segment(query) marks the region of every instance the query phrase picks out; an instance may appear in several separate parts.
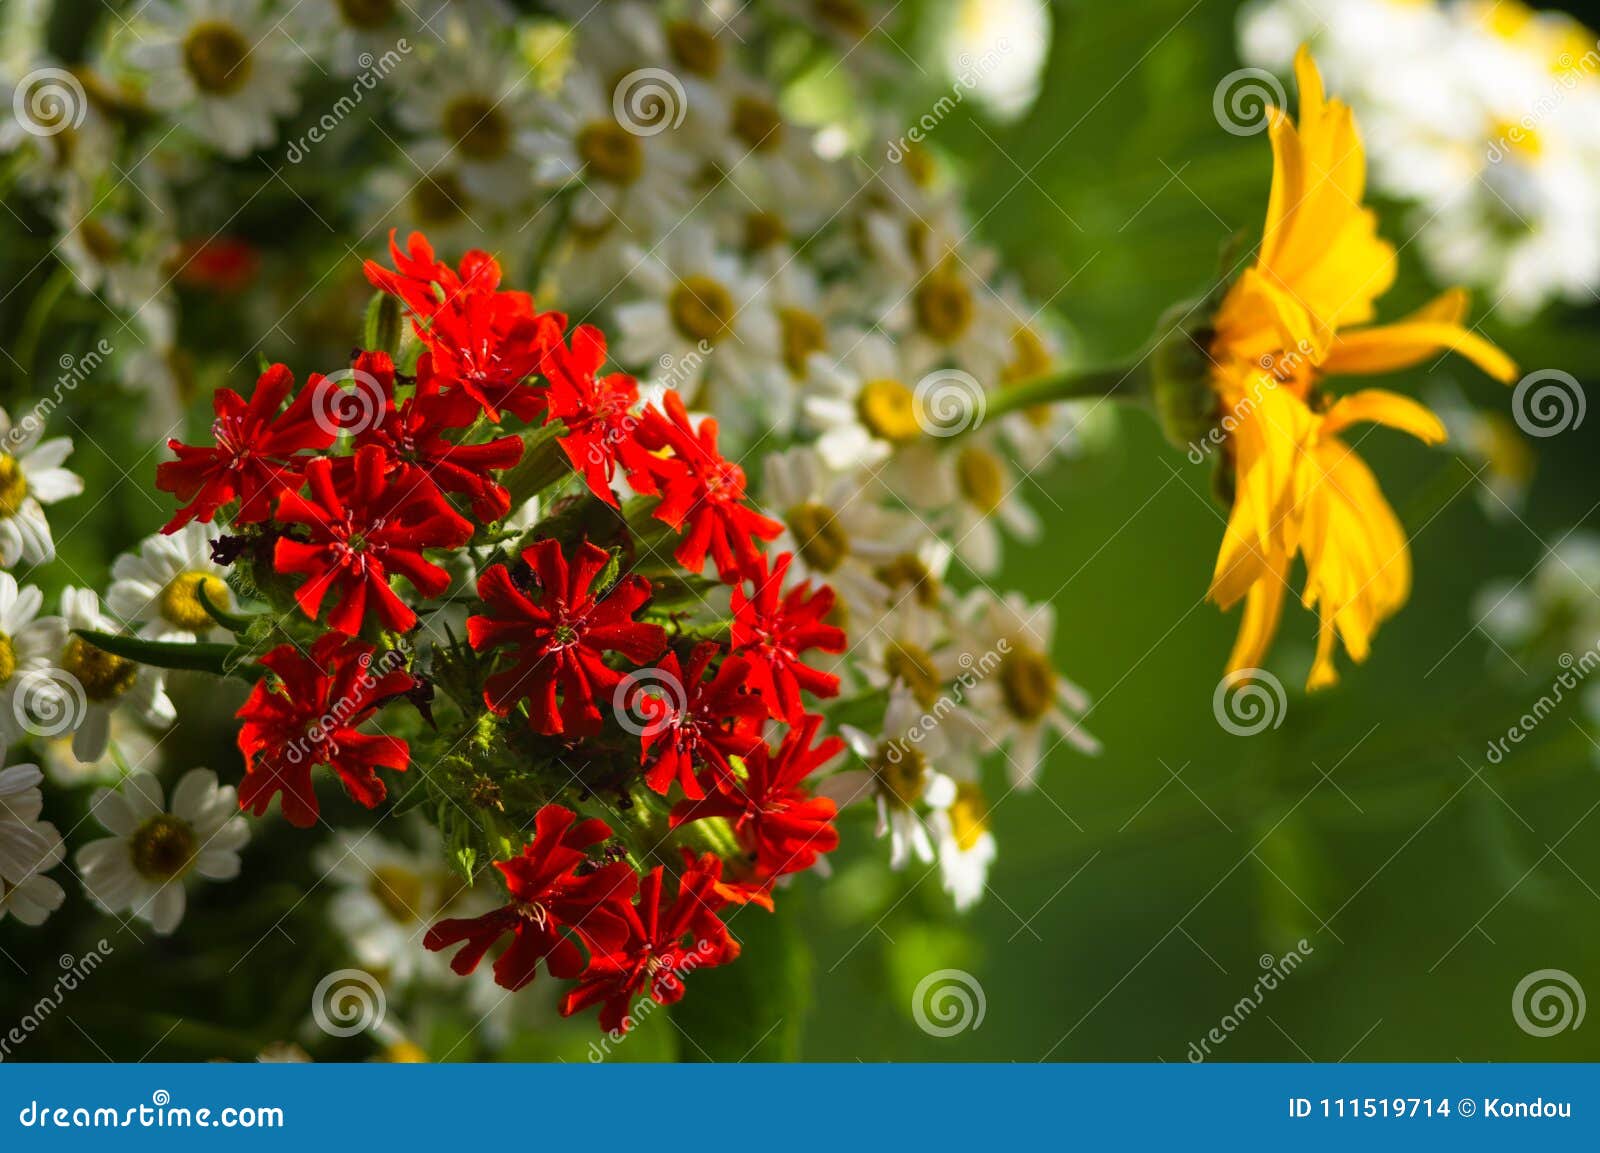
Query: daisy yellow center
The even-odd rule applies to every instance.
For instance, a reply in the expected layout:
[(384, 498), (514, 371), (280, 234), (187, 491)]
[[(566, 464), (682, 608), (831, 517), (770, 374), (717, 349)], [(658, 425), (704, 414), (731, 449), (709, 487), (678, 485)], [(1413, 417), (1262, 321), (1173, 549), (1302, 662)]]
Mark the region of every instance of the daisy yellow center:
[(232, 24), (218, 20), (207, 20), (195, 24), (184, 39), (182, 47), (184, 66), (198, 88), (207, 95), (224, 96), (238, 92), (248, 82), (251, 72), (251, 45), (244, 33)]
[(903, 165), (914, 184), (921, 188), (927, 188), (933, 183), (935, 168), (931, 154), (922, 145), (908, 141), (903, 151)]
[(132, 688), (137, 681), (138, 667), (136, 663), (98, 648), (79, 637), (69, 638), (60, 660), (61, 667), (79, 682), (88, 701), (100, 703), (114, 701)]
[(785, 518), (796, 540), (799, 552), (808, 565), (821, 572), (832, 572), (850, 553), (849, 535), (838, 523), (834, 510), (818, 502), (807, 502), (789, 509)]
[(908, 641), (897, 641), (890, 645), (884, 655), (884, 667), (891, 680), (900, 680), (924, 709), (932, 709), (940, 698), (942, 684), (931, 655), (920, 646)]
[(770, 211), (754, 211), (745, 216), (745, 247), (751, 252), (761, 252), (780, 244), (787, 238), (788, 230), (781, 216)]
[(506, 117), (492, 100), (480, 95), (472, 94), (458, 97), (445, 106), (443, 117), (443, 130), (465, 156), (476, 161), (493, 161), (504, 155), (510, 145), (511, 129)]
[(674, 20), (667, 24), (666, 35), (669, 48), (675, 61), (688, 71), (701, 77), (714, 77), (720, 70), (723, 59), (723, 45), (713, 34), (690, 20)]
[(364, 30), (381, 28), (393, 18), (396, 10), (396, 0), (335, 0), (336, 5), (345, 22), (353, 27)]
[(807, 361), (812, 353), (827, 351), (826, 327), (820, 317), (805, 309), (788, 307), (778, 309), (784, 364), (794, 378), (801, 379), (807, 375)]
[(1503, 145), (1511, 153), (1526, 159), (1536, 159), (1543, 154), (1544, 144), (1542, 136), (1535, 130), (1515, 120), (1500, 120), (1495, 122), (1491, 130), (1491, 139), (1494, 143)]
[(780, 148), (783, 138), (783, 122), (779, 111), (772, 102), (762, 98), (747, 95), (738, 97), (734, 102), (731, 119), (733, 133), (753, 152), (770, 152)]
[(956, 798), (947, 811), (956, 845), (963, 852), (968, 852), (975, 848), (983, 834), (987, 831), (987, 803), (979, 786), (968, 782), (958, 782)]
[(0, 517), (12, 517), (18, 513), (28, 495), (29, 490), (26, 476), (16, 458), (8, 454), (0, 454)]
[(1023, 324), (1014, 330), (1011, 342), (1013, 357), (1003, 370), (1001, 378), (1003, 383), (1011, 383), (1047, 372), (1053, 365), (1054, 361), (1044, 340), (1035, 330)]
[(466, 193), (457, 176), (452, 173), (445, 172), (435, 175), (425, 176), (412, 191), (411, 200), (419, 223), (436, 226), (456, 221), (465, 215)]
[(817, 0), (813, 7), (819, 21), (855, 39), (862, 39), (872, 30), (872, 23), (863, 5), (852, 0)]
[(150, 881), (163, 882), (182, 876), (188, 869), (198, 849), (198, 841), (193, 828), (188, 822), (169, 814), (158, 814), (145, 820), (130, 837), (130, 854), (134, 869), (142, 877)]
[(412, 871), (395, 865), (383, 865), (374, 869), (368, 883), (368, 890), (393, 921), (405, 924), (414, 923), (422, 917), (425, 885), (422, 878)]
[(985, 515), (993, 514), (1002, 503), (1006, 494), (1004, 473), (999, 460), (994, 453), (982, 448), (966, 447), (959, 452), (956, 459), (956, 474), (961, 491), (967, 502)]
[(178, 629), (196, 633), (209, 630), (214, 622), (200, 598), (202, 590), (213, 607), (221, 608), (225, 603), (226, 587), (222, 580), (211, 574), (194, 571), (186, 571), (174, 577), (164, 588), (159, 599), (159, 610), (165, 620)]
[(382, 1061), (386, 1063), (428, 1063), (428, 1058), (425, 1050), (414, 1042), (407, 1040), (399, 1040), (387, 1046), (383, 1052)]
[(0, 632), (0, 685), (8, 683), (15, 674), (17, 666), (17, 659), (14, 645), (9, 635)]
[(1042, 719), (1055, 703), (1057, 673), (1046, 655), (1024, 643), (1012, 640), (1010, 651), (1003, 659), (999, 672), (999, 683), (1006, 707), (1013, 716), (1030, 725)]
[(915, 311), (919, 328), (928, 336), (944, 344), (958, 340), (968, 331), (973, 319), (974, 301), (965, 279), (956, 271), (945, 265), (927, 274), (915, 292)]
[(611, 183), (625, 185), (634, 183), (642, 175), (644, 158), (642, 146), (638, 137), (613, 120), (604, 120), (591, 123), (579, 131), (576, 142), (577, 150), (587, 169), (593, 176)]
[(910, 589), (918, 604), (924, 607), (934, 607), (940, 599), (941, 583), (919, 556), (913, 553), (902, 553), (878, 568), (875, 575), (892, 590)]
[(725, 286), (712, 277), (697, 274), (683, 278), (672, 294), (669, 305), (672, 320), (680, 333), (694, 341), (704, 341), (714, 344), (722, 338), (732, 323), (735, 311), (732, 295)]
[(84, 247), (93, 258), (102, 264), (109, 264), (118, 260), (122, 253), (122, 243), (114, 232), (100, 221), (90, 218), (82, 220), (75, 229)]
[(895, 741), (890, 743), (874, 758), (873, 769), (885, 798), (902, 807), (909, 808), (920, 799), (924, 791), (924, 779), (927, 767), (925, 758), (920, 750), (904, 741)]
[(857, 415), (861, 422), (874, 436), (892, 443), (906, 444), (918, 440), (922, 434), (917, 402), (913, 390), (898, 380), (882, 378), (865, 382), (857, 398)]

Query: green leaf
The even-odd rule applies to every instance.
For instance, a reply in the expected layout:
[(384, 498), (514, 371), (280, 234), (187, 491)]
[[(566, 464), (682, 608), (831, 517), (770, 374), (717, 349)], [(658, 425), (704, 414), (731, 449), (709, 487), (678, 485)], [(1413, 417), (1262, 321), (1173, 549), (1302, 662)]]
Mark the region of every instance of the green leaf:
[(736, 962), (717, 968), (696, 971), (685, 978), (686, 996), (670, 1011), (680, 1033), (680, 1056), (687, 1061), (793, 1061), (799, 1058), (803, 1020), (810, 1006), (813, 963), (809, 948), (800, 932), (795, 893), (790, 892), (783, 915), (770, 914), (755, 906), (744, 906), (728, 915), (727, 922), (744, 950)]
[(392, 358), (398, 356), (403, 330), (403, 317), (400, 299), (387, 292), (379, 291), (372, 296), (366, 309), (363, 338), (365, 350), (387, 352)]
[(232, 644), (162, 642), (86, 629), (75, 629), (75, 634), (101, 650), (147, 666), (169, 669), (205, 672), (221, 677), (236, 676), (249, 680), (258, 679), (262, 671), (254, 662), (250, 650)]

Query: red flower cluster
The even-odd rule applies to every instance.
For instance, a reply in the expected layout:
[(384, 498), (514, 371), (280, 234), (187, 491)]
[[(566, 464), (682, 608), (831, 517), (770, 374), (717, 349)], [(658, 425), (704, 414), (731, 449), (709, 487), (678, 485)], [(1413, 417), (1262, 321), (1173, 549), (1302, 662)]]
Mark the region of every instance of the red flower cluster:
[(692, 421), (675, 392), (640, 410), (637, 381), (607, 368), (605, 335), (537, 308), (528, 294), (500, 289), (501, 267), (485, 252), (470, 252), (452, 269), (415, 233), (403, 249), (390, 237), (392, 268), (366, 263), (368, 280), (403, 303), (420, 349), (408, 375), (383, 351), (358, 351), (348, 371), (311, 376), (301, 391), (281, 364), (263, 372), (249, 401), (226, 389), (217, 392), (211, 445), (168, 444), (176, 459), (158, 467), (158, 486), (184, 503), (166, 530), (224, 514), (240, 532), (228, 555), (250, 555), (256, 584), (318, 625), (318, 639), (279, 645), (259, 661), (267, 673), (241, 709), (242, 805), (261, 816), (276, 795), (289, 822), (308, 827), (319, 817), (312, 772), (327, 766), (359, 804), (374, 808), (386, 795), (376, 769), (406, 770), (412, 749), (404, 739), (361, 730), (383, 704), (403, 696), (425, 705), (433, 686), (411, 669), (418, 613), (395, 586), (398, 577), (420, 598), (440, 599), (452, 583), (441, 552), (504, 539), (495, 528), (514, 503), (501, 474), (550, 443), (507, 430), (504, 418), (546, 427), (577, 477), (624, 520), (617, 485), (653, 503), (639, 508), (679, 535), (673, 556), (688, 572), (702, 574), (708, 557), (732, 596), (728, 639), (672, 642), (677, 616), (651, 610), (651, 581), (617, 569), (636, 550), (540, 537), (480, 573), (466, 634), (478, 662), (460, 654), (450, 688), (468, 722), (514, 715), (536, 734), (572, 743), (599, 736), (607, 759), (629, 733), (638, 740), (640, 781), (662, 797), (676, 798), (669, 825), (682, 831), (711, 818), (727, 822), (742, 849), (735, 861), (688, 852), (674, 882), (661, 867), (641, 876), (607, 841), (612, 830), (552, 802), (538, 809), (534, 839), (514, 859), (498, 862), (510, 901), (482, 917), (439, 921), (425, 937), (430, 950), (460, 945), (452, 967), (467, 974), (503, 939), (494, 974), (507, 989), (525, 986), (541, 963), (553, 976), (579, 981), (561, 1005), (567, 1015), (598, 1004), (603, 1027), (625, 1029), (634, 996), (676, 1002), (688, 971), (732, 961), (740, 951), (717, 912), (730, 904), (771, 904), (774, 883), (837, 846), (833, 802), (812, 796), (805, 781), (841, 749), (838, 738), (816, 741), (822, 719), (805, 713), (805, 698), (837, 695), (840, 682), (807, 655), (843, 651), (830, 588), (783, 587), (792, 557), (767, 558), (763, 545), (783, 528), (748, 502), (744, 470), (721, 454), (715, 420)]

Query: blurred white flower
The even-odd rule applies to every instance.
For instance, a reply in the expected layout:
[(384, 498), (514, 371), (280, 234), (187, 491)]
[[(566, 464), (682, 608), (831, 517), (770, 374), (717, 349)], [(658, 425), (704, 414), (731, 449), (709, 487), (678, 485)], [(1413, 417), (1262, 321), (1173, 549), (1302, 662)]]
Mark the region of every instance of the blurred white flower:
[(6, 411), (0, 408), (0, 567), (11, 567), (20, 562), (34, 566), (55, 559), (54, 539), (43, 506), (78, 495), (83, 491), (83, 479), (61, 466), (74, 449), (69, 436), (40, 441), (45, 422), (38, 413), (30, 413), (14, 425)]

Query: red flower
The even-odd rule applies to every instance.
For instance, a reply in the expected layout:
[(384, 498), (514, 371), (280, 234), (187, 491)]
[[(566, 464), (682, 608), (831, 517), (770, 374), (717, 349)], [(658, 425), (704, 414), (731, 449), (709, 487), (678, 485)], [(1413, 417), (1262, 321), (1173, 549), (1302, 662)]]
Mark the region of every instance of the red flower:
[(504, 564), (491, 567), (479, 579), (478, 592), (489, 614), (468, 618), (468, 638), (478, 651), (513, 645), (515, 665), (487, 678), (484, 698), (489, 708), (503, 716), (522, 699), (528, 699), (530, 726), (542, 734), (598, 732), (602, 718), (594, 694), (611, 692), (621, 680), (621, 674), (604, 663), (603, 652), (618, 651), (638, 665), (654, 659), (666, 645), (664, 628), (632, 619), (650, 596), (650, 584), (639, 576), (625, 576), (597, 600), (590, 587), (609, 562), (608, 552), (586, 541), (578, 546), (571, 570), (557, 540), (539, 540), (523, 552), (522, 559), (529, 566), (540, 593), (537, 602), (521, 590)]
[(297, 489), (302, 481), (298, 462), (291, 458), (301, 450), (324, 450), (334, 442), (336, 429), (315, 420), (312, 387), (302, 391), (282, 413), (283, 402), (294, 387), (293, 376), (283, 364), (274, 364), (260, 375), (249, 403), (231, 389), (217, 389), (213, 398), (212, 446), (191, 446), (169, 438), (168, 447), (178, 459), (157, 465), (157, 487), (187, 502), (162, 529), (169, 534), (194, 519), (210, 522), (218, 508), (236, 499), (242, 503), (234, 518), (239, 524), (267, 520), (273, 498), (283, 491)]
[(209, 239), (188, 241), (181, 245), (177, 277), (184, 285), (226, 292), (235, 292), (247, 286), (254, 278), (260, 267), (260, 253), (251, 243), (235, 237), (216, 236)]
[(397, 405), (394, 400), (395, 373), (391, 358), (384, 352), (362, 352), (353, 366), (360, 393), (341, 393), (344, 422), (354, 433), (357, 448), (376, 444), (385, 450), (389, 467), (405, 488), (422, 484), (470, 498), (473, 515), (485, 524), (503, 518), (510, 510), (510, 495), (490, 474), (516, 464), (524, 450), (521, 438), (509, 435), (479, 444), (458, 444), (444, 434), (469, 427), (481, 413), (481, 406), (463, 391), (441, 392), (437, 375), (431, 369), (427, 358), (423, 358), (412, 397)]
[(782, 588), (793, 555), (780, 554), (770, 572), (764, 555), (749, 573), (754, 592), (747, 595), (741, 582), (732, 592), (733, 619), (731, 633), (734, 654), (746, 657), (751, 665), (750, 686), (766, 701), (773, 718), (795, 720), (803, 712), (802, 689), (821, 699), (838, 695), (840, 678), (802, 663), (801, 655), (811, 649), (838, 654), (846, 648), (846, 633), (825, 620), (836, 602), (833, 590), (824, 584), (812, 592), (809, 579), (783, 593)]
[(624, 906), (629, 932), (624, 946), (595, 956), (577, 987), (564, 997), (559, 1011), (569, 1017), (598, 1002), (601, 1006), (599, 1024), (606, 1031), (626, 1031), (632, 1023), (627, 1013), (637, 993), (645, 991), (660, 1005), (676, 1004), (685, 994), (683, 978), (697, 969), (719, 966), (736, 959), (741, 950), (715, 912), (726, 903), (716, 890), (721, 870), (721, 859), (709, 853), (697, 861), (685, 851), (685, 869), (678, 881), (676, 897), (663, 908), (663, 867), (659, 866), (642, 878), (635, 903)]
[(641, 444), (653, 451), (670, 447), (672, 456), (651, 462), (663, 495), (654, 515), (678, 532), (688, 530), (673, 556), (691, 572), (700, 573), (709, 550), (723, 582), (734, 583), (742, 571), (756, 563), (760, 555), (751, 537), (772, 540), (782, 531), (782, 524), (758, 513), (745, 502), (745, 474), (739, 466), (723, 458), (717, 450), (717, 425), (714, 419), (702, 419), (698, 431), (690, 425), (683, 401), (674, 390), (664, 394), (665, 414), (653, 406), (646, 408), (638, 434)]
[(436, 952), (465, 941), (450, 963), (455, 973), (471, 974), (491, 947), (509, 931), (514, 939), (493, 964), (495, 980), (504, 988), (517, 991), (532, 980), (541, 959), (552, 976), (567, 980), (583, 974), (587, 964), (574, 936), (598, 954), (621, 948), (630, 936), (630, 900), (637, 887), (637, 874), (625, 861), (594, 868), (586, 850), (612, 835), (608, 825), (597, 819), (578, 822), (574, 813), (558, 804), (547, 804), (536, 813), (536, 836), (515, 859), (494, 863), (503, 875), (512, 900), (507, 905), (478, 917), (446, 919), (432, 926), (424, 937), (424, 947)]
[(639, 399), (635, 378), (623, 373), (596, 376), (606, 359), (606, 338), (597, 328), (585, 325), (573, 330), (570, 347), (558, 340), (547, 349), (540, 371), (547, 383), (547, 420), (561, 420), (567, 432), (558, 442), (594, 494), (615, 507), (618, 503), (610, 485), (619, 466), (628, 476), (634, 488), (641, 492), (655, 492), (655, 484), (647, 469), (655, 461), (634, 436), (640, 420), (630, 412)]
[(236, 716), (243, 721), (237, 741), (247, 769), (239, 788), (240, 805), (260, 816), (266, 812), (274, 795), (282, 792), (282, 814), (293, 826), (310, 827), (318, 816), (318, 803), (310, 780), (314, 766), (325, 765), (337, 773), (351, 797), (370, 810), (383, 799), (387, 790), (373, 770), (379, 767), (400, 771), (407, 769), (409, 752), (406, 741), (385, 735), (358, 732), (358, 727), (387, 699), (410, 690), (416, 682), (399, 665), (398, 654), (386, 653), (374, 663), (372, 646), (328, 632), (313, 645), (308, 658), (293, 643), (278, 646), (260, 659), (277, 680), (258, 682)]
[(425, 559), (422, 549), (459, 547), (472, 535), (472, 525), (453, 511), (435, 489), (399, 478), (385, 479), (387, 463), (383, 449), (367, 445), (335, 478), (334, 460), (316, 458), (305, 468), (310, 497), (289, 491), (280, 498), (276, 519), (309, 528), (309, 541), (280, 536), (275, 546), (274, 565), (278, 572), (308, 577), (295, 593), (303, 612), (315, 620), (330, 588), (339, 590), (327, 621), (332, 628), (354, 636), (361, 628), (370, 604), (385, 628), (404, 632), (416, 623), (416, 615), (389, 586), (391, 575), (402, 575), (425, 597), (439, 596), (449, 584), (449, 573)]
[(524, 292), (497, 292), (502, 269), (489, 254), (474, 249), (462, 258), (458, 273), (438, 259), (422, 234), (410, 233), (407, 253), (401, 252), (391, 231), (390, 250), (397, 269), (393, 272), (370, 260), (363, 265), (370, 283), (401, 298), (412, 311), (415, 332), (427, 347), (432, 369), (445, 387), (458, 388), (479, 404), (492, 420), (499, 421), (502, 407), (531, 422), (543, 408), (543, 395), (525, 382), (537, 371), (544, 349), (559, 340), (567, 319), (559, 313), (537, 313), (532, 297)]
[[(692, 800), (705, 795), (697, 770), (710, 769), (714, 780), (730, 771), (728, 756), (745, 756), (762, 740), (761, 729), (768, 711), (760, 699), (742, 690), (749, 676), (749, 664), (739, 657), (726, 657), (710, 681), (704, 676), (721, 648), (709, 640), (694, 646), (686, 671), (680, 667), (677, 654), (669, 651), (659, 664), (659, 680), (639, 680), (633, 699), (623, 702), (623, 708), (648, 716), (648, 723), (641, 735), (641, 757), (646, 785), (664, 797), (676, 780)], [(648, 696), (645, 691), (665, 681), (666, 691)]]
[(810, 746), (823, 720), (818, 716), (806, 716), (786, 737), (775, 754), (763, 742), (744, 758), (746, 776), (743, 782), (728, 776), (718, 783), (716, 791), (701, 800), (682, 801), (671, 810), (670, 827), (710, 817), (722, 817), (731, 822), (743, 848), (753, 856), (753, 876), (756, 884), (768, 890), (776, 877), (810, 868), (820, 854), (836, 849), (839, 837), (832, 823), (837, 811), (834, 800), (812, 796), (801, 782), (845, 748), (843, 740), (833, 735), (814, 748)]

